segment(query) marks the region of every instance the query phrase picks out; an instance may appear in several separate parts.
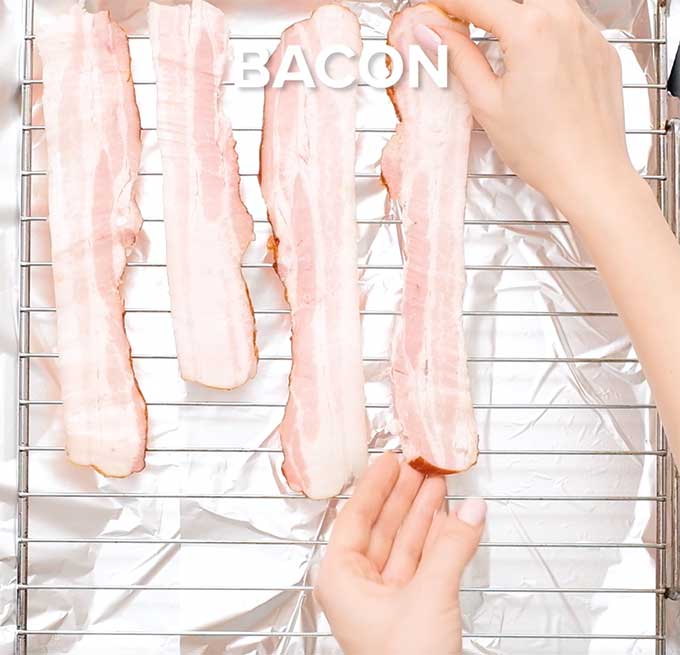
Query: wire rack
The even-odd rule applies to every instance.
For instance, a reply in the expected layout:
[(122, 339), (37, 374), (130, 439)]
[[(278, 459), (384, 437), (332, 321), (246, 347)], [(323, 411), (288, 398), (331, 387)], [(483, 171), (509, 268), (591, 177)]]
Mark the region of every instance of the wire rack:
[[(31, 325), (34, 315), (54, 313), (54, 307), (35, 306), (32, 302), (31, 282), (36, 270), (51, 267), (51, 262), (32, 259), (31, 239), (34, 226), (47, 218), (33, 214), (31, 202), (34, 179), (46, 176), (46, 171), (35, 168), (32, 156), (34, 135), (44, 127), (33, 123), (34, 90), (42, 81), (34, 77), (34, 0), (24, 0), (24, 30), (21, 90), (22, 113), (20, 195), (20, 284), (18, 377), (19, 381), (17, 453), (18, 466), (17, 589), (16, 655), (32, 653), (31, 637), (43, 635), (83, 637), (94, 636), (112, 637), (146, 635), (206, 639), (217, 637), (317, 638), (327, 636), (327, 632), (290, 629), (261, 632), (244, 629), (192, 631), (173, 629), (165, 631), (126, 630), (122, 631), (68, 630), (40, 630), (30, 627), (28, 607), (33, 593), (46, 590), (79, 591), (117, 590), (124, 591), (281, 591), (299, 592), (302, 600), (311, 589), (307, 578), (300, 584), (288, 586), (192, 586), (79, 584), (67, 581), (62, 584), (44, 585), (31, 583), (31, 548), (41, 544), (99, 544), (236, 545), (301, 545), (317, 547), (327, 543), (320, 533), (315, 539), (283, 539), (229, 540), (196, 537), (163, 539), (98, 537), (51, 538), (33, 534), (29, 522), (32, 501), (42, 498), (147, 498), (224, 498), (223, 494), (206, 494), (60, 491), (50, 492), (32, 491), (29, 485), (29, 465), (37, 453), (64, 451), (58, 447), (31, 445), (31, 414), (37, 407), (59, 405), (61, 401), (42, 399), (31, 394), (31, 361), (58, 357), (53, 353), (31, 351)], [(532, 449), (483, 449), (480, 456), (592, 456), (649, 457), (655, 460), (655, 490), (650, 495), (487, 495), (492, 501), (609, 502), (647, 501), (655, 505), (656, 521), (654, 543), (559, 541), (532, 541), (532, 549), (567, 549), (574, 559), (584, 550), (610, 550), (645, 549), (656, 553), (656, 579), (653, 588), (623, 587), (619, 588), (589, 587), (570, 588), (534, 587), (465, 586), (463, 592), (505, 593), (642, 594), (654, 599), (656, 624), (653, 634), (590, 634), (506, 632), (495, 634), (467, 634), (467, 638), (544, 639), (552, 643), (572, 641), (652, 642), (657, 655), (666, 654), (665, 602), (677, 596), (678, 566), (676, 531), (671, 525), (677, 525), (677, 481), (660, 423), (654, 418), (649, 449)], [(654, 144), (653, 166), (645, 177), (657, 191), (661, 206), (677, 230), (677, 175), (672, 186), (667, 176), (680, 153), (677, 139), (670, 138), (678, 131), (676, 123), (667, 127), (665, 92), (666, 48), (666, 14), (663, 0), (657, 0), (650, 38), (620, 38), (611, 40), (651, 49), (656, 79), (643, 84), (624, 84), (625, 88), (647, 89), (653, 98), (654, 124), (651, 128), (629, 129), (628, 133), (649, 135)], [(563, 409), (649, 410), (655, 415), (653, 404), (591, 402), (581, 404), (477, 403), (475, 408), (512, 410)], [(470, 362), (485, 363), (637, 364), (633, 357), (470, 357)], [(554, 318), (617, 317), (613, 311), (516, 311), (481, 310), (465, 312), (469, 316), (487, 317)], [(161, 398), (148, 401), (149, 407), (247, 407), (273, 409), (284, 407), (283, 403), (219, 400), (169, 400)], [(230, 454), (280, 454), (279, 448), (260, 447), (150, 448), (149, 453), (175, 453), (198, 452)], [(517, 266), (469, 265), (467, 270), (494, 270), (592, 272), (595, 267), (583, 265), (535, 265)], [(564, 225), (566, 220), (490, 219), (482, 221), (467, 220), (468, 225)], [(297, 498), (298, 494), (233, 493), (228, 498), (258, 500)], [(526, 549), (526, 542), (486, 541), (483, 549)], [(167, 310), (144, 307), (129, 307), (127, 314), (168, 314)], [(174, 360), (175, 356), (132, 353), (135, 360)], [(164, 262), (130, 262), (130, 268), (164, 268)], [(256, 315), (287, 314), (285, 309), (256, 308)], [(472, 173), (471, 178), (514, 177), (506, 173)], [(402, 266), (367, 263), (360, 268), (390, 270)], [(392, 316), (394, 311), (364, 310), (363, 315)], [(263, 356), (264, 361), (289, 361), (289, 355)], [(368, 403), (367, 409), (388, 409), (387, 403)], [(389, 129), (363, 128), (359, 132), (389, 133)], [(387, 361), (385, 357), (365, 357), (366, 363)], [(359, 220), (364, 224), (385, 224), (387, 220)], [(161, 172), (145, 171), (140, 174), (147, 177), (161, 176)], [(246, 264), (246, 268), (268, 268), (270, 264)], [(378, 174), (358, 174), (359, 178), (376, 178)], [(130, 40), (147, 39), (142, 35), (130, 35)], [(256, 127), (234, 131), (257, 132)], [(273, 40), (273, 36), (246, 37)], [(266, 218), (256, 218), (256, 223), (266, 223)], [(137, 86), (154, 84), (140, 80)], [(254, 177), (256, 173), (243, 173), (243, 177)], [(147, 224), (162, 220), (147, 218)], [(371, 448), (372, 453), (382, 452), (380, 448)]]

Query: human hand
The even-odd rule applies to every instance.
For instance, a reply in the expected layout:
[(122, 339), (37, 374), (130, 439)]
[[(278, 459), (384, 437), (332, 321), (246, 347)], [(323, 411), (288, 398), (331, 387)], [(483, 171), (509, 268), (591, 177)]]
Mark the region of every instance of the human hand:
[(542, 192), (566, 214), (572, 199), (616, 177), (629, 179), (634, 172), (626, 150), (620, 60), (615, 50), (582, 12), (576, 0), (525, 0), (523, 5), (509, 0), (432, 0), (435, 4), (452, 16), (472, 23), (492, 33), (499, 39), (504, 54), (505, 74), (496, 77), (479, 47), (433, 12), (432, 24), (418, 26), (414, 32), (422, 47), (432, 53), (441, 41), (449, 47), (449, 66), (467, 92), (473, 113), (505, 163), (524, 180)]
[(460, 580), (465, 567), (476, 551), (483, 529), (486, 512), (485, 502), (476, 498), (465, 501), (455, 513), (448, 515), (444, 509), (446, 487), (443, 477), (425, 478), (405, 463), (401, 463), (395, 454), (389, 453), (379, 458), (368, 470), (359, 482), (353, 495), (338, 517), (315, 585), (315, 595), (324, 610), (334, 634), (346, 655), (458, 655), (461, 651), (461, 621), (459, 601)]

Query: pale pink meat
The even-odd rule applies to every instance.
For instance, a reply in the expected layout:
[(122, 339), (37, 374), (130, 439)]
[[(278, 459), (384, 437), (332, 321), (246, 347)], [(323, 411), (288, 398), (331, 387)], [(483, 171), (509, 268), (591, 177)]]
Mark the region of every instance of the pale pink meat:
[(168, 273), (173, 324), (180, 370), (183, 378), (211, 387), (233, 389), (243, 384), (255, 375), (257, 364), (254, 316), (241, 265), (244, 252), (253, 238), (253, 222), (240, 197), (238, 161), (230, 122), (224, 114), (222, 84), (228, 53), (228, 30), (224, 13), (204, 0), (195, 0), (190, 4), (172, 6), (149, 3), (149, 26), (157, 79), (157, 132), (163, 164), (164, 211)]
[[(280, 431), (285, 457), (283, 470), (290, 487), (316, 499), (335, 495), (364, 468), (367, 458), (368, 423), (365, 408), (357, 263), (358, 256), (355, 211), (355, 157), (356, 89), (334, 90), (319, 83), (313, 91), (299, 82), (288, 82), (282, 89), (266, 88), (261, 170), (261, 182), (276, 240), (277, 270), (285, 285), (292, 316), (292, 346), (293, 360), (288, 401)], [(311, 18), (287, 29), (269, 65), (272, 75), (278, 70), (285, 47), (299, 45), (310, 63), (325, 46), (345, 44), (358, 54), (362, 48), (358, 23), (352, 12), (337, 6), (323, 6)], [(357, 62), (339, 57), (332, 60), (330, 75), (339, 78), (356, 73)]]
[(127, 37), (121, 28), (110, 21), (107, 11), (89, 15), (77, 6), (39, 33), (37, 41), (43, 64), (44, 92), (43, 98), (48, 152), (49, 215), (58, 333), (59, 369), (67, 454), (74, 463), (91, 466), (107, 476), (124, 477), (143, 468), (147, 427), (146, 406), (133, 375), (130, 347), (125, 334), (120, 286), (126, 263), (126, 251), (134, 242), (142, 222), (133, 194), (140, 164), (140, 126), (131, 77)]
[[(457, 80), (450, 75), (448, 89), (440, 89), (428, 76), (422, 75), (420, 89), (408, 87), (408, 47), (416, 42), (412, 30), (416, 23), (451, 25), (450, 20), (431, 4), (406, 9), (395, 17), (387, 41), (400, 52), (407, 63), (403, 80), (393, 89), (392, 98), (401, 121), (394, 136), (384, 151), (382, 162), (382, 174), (392, 198), (401, 204), (405, 233), (405, 283), (401, 316), (397, 324), (393, 347), (392, 375), (395, 411), (400, 424), (403, 452), (412, 466), (428, 474), (442, 474), (462, 471), (477, 463), (478, 439), (469, 382), (463, 326), (463, 299), (466, 282), (464, 266), (464, 221), (468, 157), (472, 120), (466, 96)], [(462, 24), (457, 24), (462, 31), (468, 32)]]

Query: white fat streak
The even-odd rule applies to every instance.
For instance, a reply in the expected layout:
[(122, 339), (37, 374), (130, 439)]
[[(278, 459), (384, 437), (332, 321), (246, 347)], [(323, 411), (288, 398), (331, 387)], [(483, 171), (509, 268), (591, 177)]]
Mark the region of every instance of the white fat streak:
[[(109, 403), (104, 404), (105, 415), (98, 411), (99, 424), (97, 434), (103, 436), (102, 443), (98, 443), (97, 451), (91, 455), (93, 464), (113, 475), (123, 475), (130, 472), (131, 460), (135, 458), (139, 451), (135, 404), (138, 400), (124, 334), (116, 336), (123, 338), (126, 348), (125, 352), (118, 351), (109, 356), (116, 357), (115, 365), (123, 367), (117, 372), (121, 374), (121, 380), (130, 385), (126, 391), (130, 394), (127, 411), (118, 416), (115, 408)], [(122, 242), (123, 234), (117, 226), (117, 213), (116, 202), (119, 198), (114, 198), (109, 224), (114, 275), (120, 285), (126, 262), (126, 253)], [(117, 131), (113, 134), (99, 126), (97, 131), (110, 140), (104, 144), (108, 150), (111, 138), (120, 138), (126, 151), (130, 145), (126, 140), (129, 117), (129, 109), (117, 103)], [(94, 85), (106, 90), (113, 81), (117, 87), (116, 94), (119, 100), (125, 97), (125, 85), (130, 83), (117, 73), (112, 80), (103, 76), (101, 70), (97, 69), (98, 79)], [(129, 184), (130, 172), (124, 164), (119, 171), (110, 171), (115, 177), (114, 188), (117, 193), (122, 193)], [(108, 21), (106, 28), (109, 42), (122, 35), (113, 33), (118, 28)], [(103, 306), (94, 310), (106, 322), (106, 316), (111, 311), (111, 306)], [(131, 193), (125, 194), (126, 202), (126, 210), (130, 211)], [(116, 318), (118, 324), (113, 329), (122, 329), (122, 318), (119, 314)], [(96, 304), (104, 301), (97, 294), (93, 294), (92, 300)], [(122, 313), (122, 302), (119, 296), (113, 300), (118, 303)], [(93, 257), (92, 265), (96, 268), (97, 264), (92, 249)], [(114, 456), (113, 445), (123, 446), (117, 448)], [(102, 355), (101, 362), (105, 362), (106, 358)], [(129, 158), (125, 157), (123, 161), (127, 162)], [(99, 47), (96, 43), (92, 47)]]
[[(300, 345), (306, 350), (301, 356), (314, 358), (314, 362), (322, 381), (317, 390), (318, 398), (313, 402), (308, 398), (299, 398), (296, 428), (296, 437), (301, 440), (300, 449), (303, 461), (303, 472), (310, 482), (306, 491), (311, 497), (323, 498), (338, 493), (344, 484), (347, 474), (341, 447), (342, 440), (337, 438), (338, 418), (335, 411), (335, 399), (332, 395), (336, 388), (331, 376), (333, 372), (328, 356), (327, 337), (334, 327), (329, 323), (325, 304), (317, 304), (312, 318), (315, 340), (313, 344), (298, 344), (297, 352), (299, 357)], [(320, 104), (325, 100), (326, 90), (320, 89), (313, 95), (303, 91), (304, 105), (299, 112), (302, 118), (300, 127), (304, 137), (314, 149), (315, 134), (310, 134), (316, 124), (307, 120), (309, 114), (316, 116), (321, 111)], [(299, 172), (309, 178), (305, 180), (305, 190), (314, 201), (315, 194), (326, 192), (321, 188), (320, 169), (312, 157), (318, 153), (309, 152), (311, 165), (305, 162)], [(315, 253), (326, 253), (328, 249), (328, 236), (321, 221), (327, 221), (327, 217), (319, 215), (312, 217), (312, 228), (309, 238), (311, 243), (308, 247)], [(327, 271), (330, 257), (316, 255), (314, 262), (315, 289), (326, 289)], [(305, 412), (316, 412), (320, 432), (304, 442), (304, 416)], [(314, 19), (299, 30), (301, 39), (309, 51), (314, 47), (309, 38)], [(340, 247), (333, 239), (333, 247)], [(294, 46), (287, 46), (287, 53)]]
[[(129, 131), (132, 112), (137, 112), (134, 97), (130, 98), (131, 82), (129, 78), (118, 74), (116, 78), (118, 89), (118, 97), (133, 103), (131, 108), (119, 103), (118, 114), (119, 135), (125, 148), (125, 155), (116, 188), (121, 190), (119, 198), (114, 201), (113, 212), (111, 218), (111, 231), (115, 253), (118, 259), (114, 263), (118, 287), (116, 292), (120, 313), (116, 318), (119, 323), (125, 350), (117, 353), (120, 362), (122, 379), (127, 383), (129, 398), (123, 437), (127, 442), (122, 452), (134, 460), (138, 456), (140, 449), (139, 437), (146, 438), (146, 424), (138, 426), (139, 412), (144, 412), (144, 408), (134, 407), (138, 404), (143, 406), (143, 400), (137, 388), (130, 358), (130, 348), (125, 331), (123, 315), (123, 303), (121, 286), (128, 254), (123, 241), (125, 232), (118, 227), (118, 209), (116, 200), (125, 199), (123, 210), (126, 214), (126, 229), (135, 229), (135, 237), (141, 228), (141, 219), (134, 195), (134, 180), (131, 175), (129, 152), (132, 145), (127, 139)], [(109, 437), (114, 443), (120, 440), (119, 427), (119, 417), (111, 416), (109, 425), (115, 430)], [(120, 475), (129, 473), (132, 461), (119, 459), (120, 468), (112, 473)], [(121, 40), (127, 50), (127, 40), (124, 34), (116, 34)], [(110, 35), (118, 27), (109, 23), (108, 28)], [(134, 226), (130, 224), (135, 213)], [(141, 141), (139, 129), (136, 136)], [(139, 128), (138, 114), (136, 122)], [(138, 434), (141, 428), (143, 435)], [(127, 54), (129, 66), (129, 51)]]
[[(348, 174), (349, 182), (352, 186), (353, 207), (348, 212), (348, 220), (352, 226), (352, 230), (348, 232), (348, 244), (342, 251), (347, 252), (350, 259), (348, 266), (351, 283), (346, 286), (347, 295), (345, 299), (347, 306), (341, 309), (341, 316), (354, 317), (352, 322), (354, 335), (349, 342), (350, 348), (342, 362), (351, 366), (350, 379), (346, 380), (345, 388), (349, 396), (348, 401), (351, 410), (342, 413), (345, 419), (341, 437), (344, 448), (344, 457), (347, 479), (358, 476), (363, 470), (367, 461), (367, 450), (368, 424), (365, 408), (364, 379), (362, 353), (362, 337), (360, 317), (360, 295), (358, 281), (356, 277), (358, 254), (356, 217), (355, 184), (354, 169), (356, 153), (356, 142), (350, 138), (352, 153), (352, 166)], [(358, 21), (353, 19), (354, 26), (353, 43), (348, 44), (357, 54), (361, 54), (362, 44)], [(352, 97), (352, 106), (350, 132), (351, 134), (356, 123), (357, 101), (356, 90)], [(346, 65), (356, 71), (356, 64), (349, 60)], [(352, 334), (347, 328), (345, 334)]]
[[(230, 356), (234, 358), (233, 367), (241, 378), (247, 370), (249, 376), (252, 371), (255, 354), (252, 342), (253, 338), (254, 322), (247, 295), (246, 282), (241, 269), (241, 263), (244, 252), (240, 244), (237, 221), (241, 221), (240, 210), (245, 211), (245, 206), (234, 208), (227, 206), (226, 213), (232, 256), (232, 271), (226, 272), (230, 288), (229, 297), (237, 299), (240, 306), (240, 317), (235, 311), (237, 320), (229, 321), (230, 331), (229, 348)], [(234, 167), (230, 167), (224, 157), (234, 157), (228, 137), (232, 135), (231, 122), (225, 111), (225, 96), (224, 87), (219, 84), (217, 102), (218, 128), (217, 140), (220, 145), (221, 164), (223, 176), (234, 175), (238, 176), (238, 164), (235, 158), (233, 162)], [(216, 79), (223, 75), (228, 62), (229, 40), (229, 29), (225, 26), (225, 41), (216, 72)], [(225, 201), (229, 203), (228, 183), (225, 188)], [(236, 199), (236, 203), (242, 203), (240, 195)]]
[[(468, 400), (468, 389), (460, 385), (454, 389), (454, 397), (461, 402), (454, 402), (451, 411), (456, 411), (454, 426), (441, 421), (437, 415), (437, 396), (430, 392), (423, 400), (423, 407), (427, 423), (428, 432), (433, 438), (429, 441), (435, 460), (444, 462), (448, 460), (447, 454), (453, 453), (456, 461), (454, 445), (459, 443), (461, 422), (466, 423), (462, 414), (458, 411)], [(458, 216), (443, 215), (441, 206), (437, 201), (442, 181), (441, 173), (433, 177), (430, 192), (429, 204), (430, 208), (430, 220), (428, 224), (428, 240), (432, 243), (440, 243), (439, 233), (444, 220), (458, 220)], [(442, 126), (449, 126), (445, 133), (450, 137), (450, 142), (458, 142), (459, 130), (452, 127), (461, 124), (457, 114), (459, 110), (452, 97), (444, 97), (441, 102), (446, 102), (446, 117), (442, 122)], [(456, 257), (458, 249), (452, 244), (446, 253), (441, 249), (437, 249), (437, 258), (430, 258), (428, 276), (433, 281), (438, 271), (447, 266), (447, 262), (442, 262), (441, 257), (450, 258), (452, 254)], [(427, 336), (425, 340), (428, 360), (432, 362), (436, 354), (432, 350), (434, 336), (432, 332), (438, 328), (431, 319), (426, 322)], [(430, 317), (434, 311), (433, 305), (436, 301), (434, 294), (428, 292), (426, 299), (426, 316)], [(453, 364), (459, 370), (467, 365), (459, 356)], [(464, 171), (459, 171), (457, 165), (447, 172), (462, 175)], [(454, 91), (437, 89), (437, 92), (449, 96)], [(462, 298), (457, 296), (452, 299), (452, 303), (462, 303)], [(463, 265), (459, 262), (455, 262), (456, 268)], [(460, 347), (458, 353), (465, 352)], [(458, 382), (462, 382), (461, 375)]]
[[(187, 62), (186, 67), (175, 67), (173, 74), (181, 77), (182, 85), (188, 90), (185, 98), (193, 98), (196, 92), (195, 85), (195, 76), (189, 73), (195, 66), (195, 54), (194, 41), (196, 26), (196, 14), (193, 1), (191, 5), (180, 5), (172, 8), (163, 6), (155, 7), (159, 13), (159, 36), (157, 47), (163, 47), (163, 21), (161, 17), (164, 11), (167, 18), (174, 18), (175, 32), (177, 36), (177, 48), (182, 49)], [(194, 118), (194, 103), (189, 102), (183, 106), (190, 118), (184, 123), (185, 133), (182, 140), (187, 150), (188, 172), (187, 184), (190, 190), (189, 201), (185, 216), (171, 218), (165, 224), (169, 235), (184, 228), (185, 235), (197, 233), (198, 195), (198, 177), (200, 169), (197, 164), (194, 148), (191, 147)], [(193, 378), (202, 377), (199, 352), (201, 345), (192, 338), (191, 327), (178, 319), (176, 310), (172, 315), (174, 328), (177, 332), (177, 353), (179, 366), (183, 374)], [(186, 305), (185, 315), (194, 316), (195, 298), (191, 291), (200, 281), (195, 281), (194, 266), (182, 269), (183, 275), (172, 275), (173, 259), (173, 250), (169, 250), (168, 272), (172, 277), (171, 304)], [(164, 202), (168, 195), (166, 187), (168, 178), (166, 174), (164, 178)], [(159, 51), (158, 71), (161, 67)], [(191, 253), (191, 241), (187, 243)], [(176, 220), (180, 224), (176, 225), (171, 224)], [(172, 209), (166, 217), (171, 217)]]

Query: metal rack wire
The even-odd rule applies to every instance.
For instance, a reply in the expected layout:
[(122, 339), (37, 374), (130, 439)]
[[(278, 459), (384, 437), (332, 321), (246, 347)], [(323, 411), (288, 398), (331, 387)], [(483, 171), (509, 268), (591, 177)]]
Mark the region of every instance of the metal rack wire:
[[(32, 260), (31, 239), (33, 226), (47, 219), (31, 213), (32, 181), (47, 174), (34, 168), (32, 157), (33, 137), (44, 127), (33, 123), (33, 89), (42, 82), (34, 77), (34, 0), (24, 0), (24, 31), (21, 91), (22, 110), (20, 196), (20, 285), (18, 377), (19, 381), (17, 453), (17, 624), (16, 655), (29, 655), (31, 636), (172, 636), (208, 639), (216, 637), (317, 638), (329, 635), (322, 631), (287, 630), (259, 631), (238, 630), (100, 631), (96, 630), (34, 629), (29, 624), (28, 604), (32, 593), (45, 590), (82, 591), (285, 591), (307, 593), (312, 589), (305, 579), (302, 584), (282, 586), (196, 586), (76, 584), (70, 583), (45, 585), (30, 583), (30, 547), (40, 544), (140, 544), (201, 546), (255, 545), (277, 547), (291, 545), (318, 547), (326, 544), (326, 539), (248, 539), (97, 537), (53, 538), (33, 535), (28, 527), (31, 503), (39, 498), (224, 499), (252, 500), (305, 499), (294, 493), (266, 494), (250, 493), (212, 494), (56, 491), (50, 492), (32, 491), (28, 484), (31, 458), (41, 453), (64, 451), (61, 447), (31, 445), (31, 408), (59, 405), (61, 401), (33, 397), (30, 383), (31, 361), (55, 358), (57, 354), (31, 351), (31, 322), (34, 315), (54, 313), (54, 307), (34, 306), (30, 295), (33, 270), (52, 266), (50, 262)], [(677, 520), (677, 483), (661, 425), (656, 420), (653, 447), (645, 450), (607, 449), (487, 449), (480, 452), (481, 457), (522, 456), (641, 456), (655, 458), (656, 490), (649, 495), (487, 495), (490, 501), (653, 502), (657, 514), (654, 543), (603, 541), (535, 541), (530, 544), (535, 549), (601, 550), (645, 549), (657, 552), (655, 586), (643, 588), (576, 587), (572, 588), (473, 586), (463, 586), (463, 592), (561, 594), (642, 594), (654, 597), (656, 626), (654, 634), (537, 634), (529, 633), (467, 634), (468, 638), (641, 641), (654, 642), (657, 655), (666, 654), (665, 598), (677, 596), (678, 572), (677, 545), (667, 519)], [(650, 47), (654, 58), (655, 81), (643, 84), (624, 84), (624, 88), (646, 89), (656, 95), (654, 127), (627, 130), (629, 134), (649, 135), (655, 141), (655, 170), (644, 177), (656, 187), (661, 206), (670, 219), (667, 144), (667, 118), (664, 98), (667, 42), (665, 0), (656, 0), (652, 38), (616, 38), (611, 41)], [(476, 403), (476, 409), (529, 410), (533, 409), (582, 410), (655, 410), (654, 404), (592, 402), (579, 404), (500, 403)], [(550, 364), (637, 363), (632, 357), (469, 357), (471, 363), (543, 363)], [(522, 309), (510, 311), (465, 311), (466, 316), (501, 317), (617, 317), (614, 311), (526, 311)], [(152, 407), (232, 407), (281, 408), (283, 403), (247, 401), (205, 400), (176, 401), (151, 397), (147, 404)], [(212, 447), (150, 448), (149, 453), (189, 453), (278, 454), (279, 448)], [(465, 268), (476, 271), (558, 271), (593, 272), (593, 266), (496, 266), (476, 264)], [(565, 225), (563, 220), (491, 219), (483, 221), (466, 220), (468, 225)], [(527, 544), (520, 541), (486, 541), (481, 546), (486, 549), (525, 549)], [(145, 307), (129, 307), (127, 314), (167, 314), (170, 310)], [(175, 360), (174, 355), (134, 353), (133, 360)], [(164, 262), (130, 262), (130, 268), (163, 268)], [(370, 263), (360, 268), (385, 270), (400, 269), (398, 265)], [(257, 315), (276, 315), (289, 313), (284, 309), (257, 308)], [(470, 176), (479, 179), (515, 177), (509, 174), (477, 173)], [(395, 311), (364, 310), (364, 316), (395, 316)], [(290, 361), (289, 355), (262, 357), (266, 361)], [(390, 129), (362, 128), (363, 133), (390, 133)], [(364, 362), (385, 362), (386, 357), (366, 356)], [(387, 409), (389, 405), (369, 402), (367, 409)], [(386, 220), (361, 220), (361, 224), (382, 225)], [(269, 264), (248, 264), (246, 268), (269, 268)], [(160, 176), (158, 171), (144, 171), (143, 176)], [(275, 40), (271, 36), (263, 36), (239, 38)], [(359, 174), (358, 178), (377, 178), (378, 174)], [(145, 35), (130, 35), (130, 40), (146, 39)], [(136, 86), (150, 85), (154, 82), (136, 81)], [(161, 219), (147, 218), (146, 222), (157, 222)], [(371, 448), (372, 453), (382, 452), (380, 448)]]

